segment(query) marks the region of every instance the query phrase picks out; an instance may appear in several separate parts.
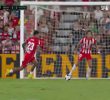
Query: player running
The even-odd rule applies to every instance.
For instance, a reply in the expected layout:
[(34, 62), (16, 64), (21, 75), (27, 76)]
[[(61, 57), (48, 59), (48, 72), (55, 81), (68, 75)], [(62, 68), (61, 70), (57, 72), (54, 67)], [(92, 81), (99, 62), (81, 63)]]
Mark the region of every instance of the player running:
[(42, 49), (44, 45), (44, 43), (43, 39), (38, 38), (40, 37), (40, 36), (39, 32), (35, 30), (33, 34), (33, 37), (28, 38), (25, 42), (24, 44), (23, 42), (23, 48), (25, 52), (24, 59), (22, 62), (22, 63), (21, 67), (12, 69), (7, 71), (6, 76), (11, 76), (16, 73), (24, 69), (25, 68), (26, 68), (29, 63), (32, 63), (33, 65), (30, 72), (30, 77), (29, 75), (30, 79), (32, 77), (32, 73), (33, 73), (35, 67), (37, 66), (38, 62), (35, 58), (34, 55), (35, 57), (36, 51), (37, 49), (37, 53), (41, 51), (41, 47)]
[(78, 65), (85, 57), (86, 61), (87, 59), (88, 67), (86, 75), (86, 79), (88, 79), (90, 76), (92, 67), (92, 63), (91, 50), (93, 46), (94, 45), (98, 52), (99, 54), (100, 52), (96, 43), (96, 41), (94, 37), (93, 38), (92, 33), (89, 29), (86, 33), (86, 36), (81, 39), (76, 47), (74, 51), (74, 54), (77, 54), (78, 49), (80, 48), (80, 52), (78, 56), (78, 62), (75, 64), (73, 66), (69, 74), (65, 76), (65, 77), (66, 80), (70, 80), (72, 75), (72, 73), (75, 69), (77, 65), (78, 67)]

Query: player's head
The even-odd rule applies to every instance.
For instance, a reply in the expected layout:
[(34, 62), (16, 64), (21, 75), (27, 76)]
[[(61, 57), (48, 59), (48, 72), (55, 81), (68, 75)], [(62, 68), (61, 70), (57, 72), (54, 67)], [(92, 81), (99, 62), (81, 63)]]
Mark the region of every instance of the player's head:
[(38, 36), (39, 32), (40, 31), (34, 30), (33, 35), (34, 36)]
[(86, 36), (89, 37), (93, 36), (93, 34), (91, 30), (89, 30), (86, 32)]

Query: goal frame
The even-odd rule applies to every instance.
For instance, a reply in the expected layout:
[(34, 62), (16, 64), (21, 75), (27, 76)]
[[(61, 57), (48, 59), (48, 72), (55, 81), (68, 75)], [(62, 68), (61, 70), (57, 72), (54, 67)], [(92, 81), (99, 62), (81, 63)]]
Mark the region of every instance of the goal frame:
[[(86, 5), (95, 6), (102, 5), (102, 6), (106, 5), (110, 5), (110, 2), (53, 2), (49, 1), (47, 2), (33, 1), (21, 1), (20, 5), (22, 6), (33, 5), (37, 5), (35, 6), (42, 5), (54, 5), (52, 6), (56, 5), (60, 5), (63, 6), (67, 5), (68, 6), (73, 6), (71, 5), (76, 6), (82, 6)], [(24, 54), (22, 47), (22, 43), (24, 43), (24, 10), (21, 10), (20, 13), (20, 64), (21, 66)], [(24, 77), (24, 71), (21, 71), (20, 74), (20, 79), (23, 79)], [(35, 26), (35, 29), (37, 29), (37, 26)], [(38, 11), (34, 12), (37, 13), (37, 12)], [(34, 22), (37, 23), (37, 22), (38, 21)], [(37, 10), (37, 7), (36, 8)]]

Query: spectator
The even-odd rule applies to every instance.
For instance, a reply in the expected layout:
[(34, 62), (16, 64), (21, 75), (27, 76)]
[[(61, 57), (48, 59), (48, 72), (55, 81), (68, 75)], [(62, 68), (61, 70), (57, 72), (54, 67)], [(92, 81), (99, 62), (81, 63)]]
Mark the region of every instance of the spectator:
[(13, 27), (16, 27), (19, 23), (19, 18), (14, 14), (16, 13), (12, 12), (10, 17), (9, 20), (12, 21)]
[(34, 28), (35, 24), (34, 21), (35, 23), (33, 16), (34, 15), (29, 15), (29, 17), (25, 19), (26, 21), (25, 26), (26, 30), (25, 30), (28, 34), (29, 36), (31, 34)]
[(90, 20), (90, 12), (88, 11), (88, 7), (83, 7), (83, 11), (84, 13), (83, 14), (83, 18), (89, 20)]
[(44, 33), (48, 33), (49, 31), (47, 23), (46, 18), (42, 16), (41, 21), (39, 23), (39, 28), (40, 32)]
[(3, 15), (4, 21), (4, 25), (8, 24), (9, 18), (8, 19), (9, 15), (9, 12), (6, 10), (4, 10), (4, 17)]
[(98, 6), (96, 6), (96, 8), (94, 12), (94, 16), (97, 21), (101, 21), (100, 20), (103, 16), (103, 11), (100, 10), (102, 9)]
[(94, 34), (98, 34), (99, 32), (98, 28), (94, 22), (90, 22), (89, 27), (89, 28)]
[(20, 38), (20, 27), (18, 26), (16, 26), (14, 33), (13, 31), (13, 36), (12, 40), (17, 41), (18, 40), (19, 42)]
[(6, 39), (2, 41), (2, 53), (11, 53), (11, 48), (12, 50), (11, 46), (12, 48), (12, 41), (7, 37), (8, 38), (4, 38)]
[(103, 25), (102, 29), (103, 28), (105, 35), (108, 31), (109, 33), (110, 27), (110, 19), (108, 15), (109, 14), (105, 12), (104, 15), (104, 16), (101, 20), (101, 24)]
[(28, 15), (32, 15), (32, 9), (31, 11), (30, 6), (27, 6), (27, 8), (24, 12), (26, 16)]
[(10, 36), (8, 33), (8, 26), (6, 26), (5, 25), (4, 30), (2, 34), (2, 40), (5, 40), (9, 38)]
[(3, 31), (3, 29), (4, 23), (3, 25), (3, 20), (0, 20), (0, 35)]
[(4, 11), (2, 10), (0, 10), (0, 20), (3, 20), (3, 15)]
[[(81, 39), (84, 35), (82, 31), (82, 28), (78, 20), (75, 20), (73, 23), (72, 30), (73, 38), (73, 42), (74, 40), (73, 44), (76, 45), (80, 39), (80, 37)], [(85, 22), (83, 26), (83, 31), (87, 31), (85, 30), (88, 29), (88, 25), (87, 24), (89, 23)]]
[(78, 20), (75, 20), (73, 23), (73, 27), (74, 31), (78, 31), (81, 30), (80, 24), (79, 24)]
[(20, 4), (20, 0), (3, 0), (4, 4), (4, 5), (9, 6), (17, 5)]
[(4, 0), (4, 2), (6, 6), (10, 6), (14, 5), (15, 0)]
[(43, 15), (46, 19), (46, 21), (51, 21), (52, 20), (51, 17), (51, 12), (47, 10), (44, 10), (44, 15)]
[(8, 32), (10, 36), (11, 39), (12, 37), (13, 32), (14, 34), (14, 29), (13, 24), (10, 20), (8, 28)]
[[(20, 11), (12, 11), (4, 10), (0, 10), (0, 36), (1, 44), (3, 49), (0, 51), (4, 51), (0, 53), (11, 53), (12, 52), (13, 36), (14, 33), (17, 33), (17, 37), (15, 41), (13, 42), (18, 42), (19, 40), (20, 33), (20, 29), (18, 28), (17, 32), (16, 29), (16, 27), (18, 27), (19, 18), (19, 14), (17, 13)], [(15, 51), (16, 53), (16, 50)], [(19, 53), (19, 50), (18, 51)]]

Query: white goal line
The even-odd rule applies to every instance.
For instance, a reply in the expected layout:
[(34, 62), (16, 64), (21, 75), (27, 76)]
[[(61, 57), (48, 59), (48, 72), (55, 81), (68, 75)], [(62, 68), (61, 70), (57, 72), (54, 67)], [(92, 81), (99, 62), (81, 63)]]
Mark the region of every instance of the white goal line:
[(76, 6), (89, 5), (110, 5), (110, 2), (50, 2), (52, 1), (48, 2), (44, 2), (34, 1), (21, 1), (21, 5), (60, 5), (64, 6), (69, 5), (67, 6), (71, 5), (69, 6), (74, 5), (75, 6), (76, 4)]

